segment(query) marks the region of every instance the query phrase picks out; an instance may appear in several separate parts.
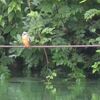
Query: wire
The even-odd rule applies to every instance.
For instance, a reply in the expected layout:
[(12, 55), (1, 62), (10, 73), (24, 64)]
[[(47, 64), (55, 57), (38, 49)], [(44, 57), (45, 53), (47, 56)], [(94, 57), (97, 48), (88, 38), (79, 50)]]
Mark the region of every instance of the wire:
[[(28, 48), (85, 48), (90, 47), (95, 48), (96, 47), (100, 47), (100, 45), (33, 45)], [(0, 45), (0, 48), (24, 48), (24, 46), (22, 45)]]

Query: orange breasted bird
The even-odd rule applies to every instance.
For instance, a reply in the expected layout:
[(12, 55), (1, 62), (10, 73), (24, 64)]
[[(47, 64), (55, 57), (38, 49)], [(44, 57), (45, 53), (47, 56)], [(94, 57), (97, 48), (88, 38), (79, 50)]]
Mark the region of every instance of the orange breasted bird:
[(30, 47), (30, 40), (29, 36), (27, 32), (23, 32), (22, 35), (22, 41), (25, 47), (28, 48)]

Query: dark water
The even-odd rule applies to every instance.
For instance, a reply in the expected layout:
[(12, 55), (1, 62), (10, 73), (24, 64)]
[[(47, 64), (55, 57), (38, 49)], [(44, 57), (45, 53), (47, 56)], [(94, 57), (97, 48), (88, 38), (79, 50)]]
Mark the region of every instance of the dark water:
[(54, 82), (56, 84), (51, 83), (45, 84), (45, 82), (39, 80), (33, 79), (23, 79), (19, 78), (21, 79), (13, 79), (12, 82), (8, 83), (3, 81), (0, 81), (0, 100), (100, 100), (100, 80), (88, 81), (82, 81), (78, 80), (77, 82), (67, 82), (69, 81), (64, 82), (60, 80), (58, 80)]

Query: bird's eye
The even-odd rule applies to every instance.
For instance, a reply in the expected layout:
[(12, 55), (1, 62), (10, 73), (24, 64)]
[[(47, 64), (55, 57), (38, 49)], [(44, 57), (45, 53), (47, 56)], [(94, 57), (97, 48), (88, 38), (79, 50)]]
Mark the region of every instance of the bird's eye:
[(26, 35), (26, 33), (23, 33), (23, 35)]
[(27, 32), (23, 32), (22, 34), (23, 36), (27, 35)]

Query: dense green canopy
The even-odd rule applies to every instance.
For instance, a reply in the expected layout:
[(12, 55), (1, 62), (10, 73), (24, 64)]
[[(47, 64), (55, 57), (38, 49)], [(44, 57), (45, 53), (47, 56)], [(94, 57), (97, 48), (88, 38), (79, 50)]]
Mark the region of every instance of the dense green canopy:
[[(22, 43), (21, 36), (23, 31), (27, 31), (29, 33), (31, 41), (31, 45), (72, 45), (85, 44), (83, 45), (91, 44), (89, 45), (96, 44), (100, 44), (100, 0), (0, 0), (0, 45), (22, 45)], [(3, 48), (0, 48), (0, 77), (4, 76), (8, 76), (12, 71), (12, 75), (18, 75), (18, 73), (22, 75), (29, 74), (31, 73), (33, 75), (37, 74), (43, 77), (45, 77), (49, 80), (53, 79), (55, 76), (60, 77), (67, 77), (76, 79), (79, 78), (97, 75), (100, 73), (100, 50), (96, 51), (99, 48), (54, 48), (50, 49), (42, 48), (11, 48), (7, 49)]]

